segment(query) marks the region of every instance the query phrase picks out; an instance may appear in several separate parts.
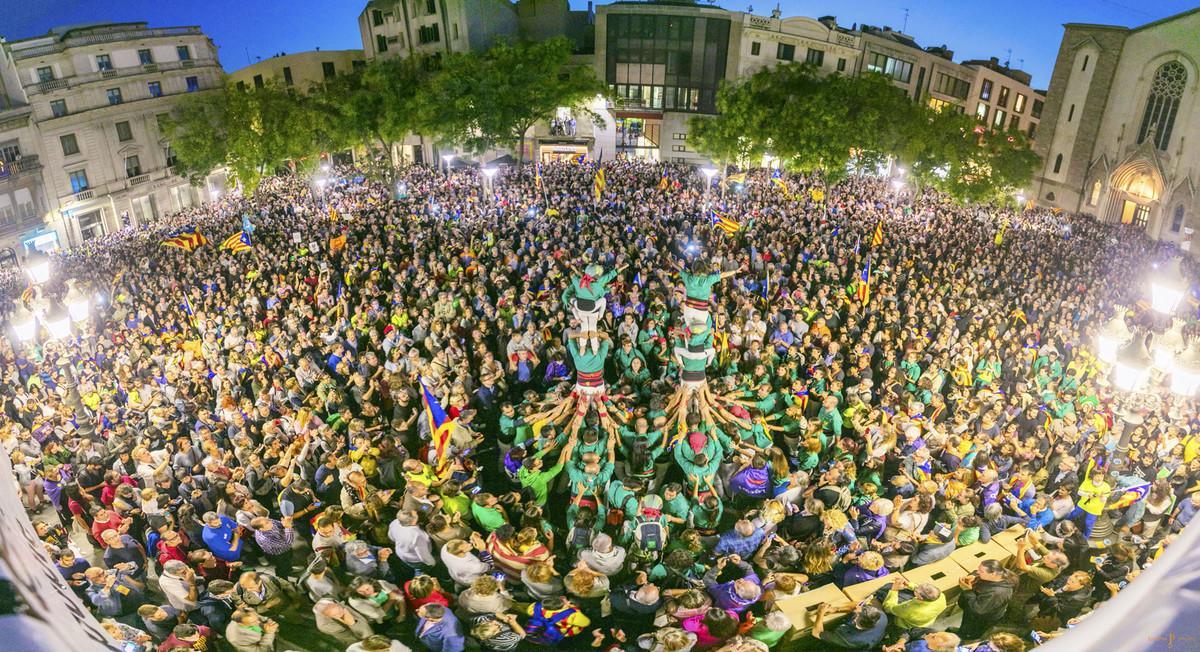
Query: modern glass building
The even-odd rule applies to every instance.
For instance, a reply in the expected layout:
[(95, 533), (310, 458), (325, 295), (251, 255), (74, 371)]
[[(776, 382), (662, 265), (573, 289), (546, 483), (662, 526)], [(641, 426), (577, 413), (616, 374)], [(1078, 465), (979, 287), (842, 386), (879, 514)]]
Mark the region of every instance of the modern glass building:
[(659, 110), (714, 113), (717, 89), (726, 72), (731, 26), (731, 19), (692, 15), (673, 15), (669, 13), (616, 13), (620, 9), (615, 6), (608, 16), (605, 55), (605, 80), (626, 105)]

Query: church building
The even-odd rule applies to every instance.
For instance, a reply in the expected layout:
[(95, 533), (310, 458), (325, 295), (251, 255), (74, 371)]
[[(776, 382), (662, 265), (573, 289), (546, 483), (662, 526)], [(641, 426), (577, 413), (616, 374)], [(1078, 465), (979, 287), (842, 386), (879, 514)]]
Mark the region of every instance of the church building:
[(1099, 220), (1137, 225), (1155, 239), (1176, 241), (1189, 250), (1195, 229), (1200, 228), (1200, 108), (1196, 107), (1200, 97), (1200, 7), (1168, 18), (1134, 28), (1087, 24), (1067, 24), (1056, 60), (1036, 147), (1043, 158), (1043, 168), (1033, 181), (1038, 204), (1093, 215)]

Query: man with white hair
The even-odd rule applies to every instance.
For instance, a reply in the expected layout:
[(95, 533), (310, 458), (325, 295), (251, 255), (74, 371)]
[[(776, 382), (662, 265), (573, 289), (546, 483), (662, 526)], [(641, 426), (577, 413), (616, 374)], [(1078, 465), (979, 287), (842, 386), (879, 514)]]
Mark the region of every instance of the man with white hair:
[(331, 598), (323, 598), (314, 604), (313, 611), (317, 629), (321, 632), (334, 638), (344, 645), (349, 645), (374, 635), (371, 625), (364, 617), (345, 605)]
[(736, 555), (746, 558), (751, 558), (761, 545), (765, 535), (762, 529), (756, 526), (750, 521), (746, 519), (740, 519), (735, 524), (733, 529), (722, 534), (713, 551), (715, 555)]
[(194, 610), (198, 607), (199, 587), (195, 572), (185, 562), (178, 560), (169, 560), (164, 564), (162, 573), (159, 577), (159, 587), (167, 598), (170, 605), (183, 612), (189, 612)]
[(612, 592), (610, 598), (613, 611), (614, 624), (628, 635), (634, 637), (655, 631), (654, 616), (663, 605), (663, 598), (657, 585), (648, 582), (645, 572), (639, 572), (636, 579), (637, 585), (618, 588)]
[(930, 583), (923, 583), (914, 587), (912, 599), (900, 601), (900, 591), (911, 586), (903, 577), (895, 577), (882, 605), (884, 611), (894, 617), (896, 626), (905, 630), (928, 627), (932, 625), (946, 608), (946, 600), (940, 589)]
[(626, 558), (626, 551), (624, 547), (614, 545), (612, 538), (608, 534), (601, 533), (594, 538), (590, 547), (580, 551), (579, 558), (586, 563), (591, 570), (611, 577), (621, 572)]
[[(750, 564), (742, 560), (737, 554), (719, 558), (717, 562), (704, 576), (704, 584), (713, 600), (713, 606), (738, 613), (743, 613), (758, 601), (763, 593), (760, 579)], [(721, 581), (721, 575), (729, 564), (734, 564), (742, 575), (730, 581)]]

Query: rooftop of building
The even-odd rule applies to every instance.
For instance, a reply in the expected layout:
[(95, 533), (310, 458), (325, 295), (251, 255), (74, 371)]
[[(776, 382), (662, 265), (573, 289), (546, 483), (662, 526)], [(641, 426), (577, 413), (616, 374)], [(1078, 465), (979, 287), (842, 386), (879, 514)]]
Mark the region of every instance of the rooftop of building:
[(1065, 23), (1064, 27), (1075, 27), (1100, 28), (1134, 32), (1143, 30), (1154, 27), (1180, 19), (1196, 13), (1200, 12), (1200, 7), (1196, 7), (1185, 11), (1137, 26), (1130, 27), (1128, 26), (1101, 24), (1083, 23)]

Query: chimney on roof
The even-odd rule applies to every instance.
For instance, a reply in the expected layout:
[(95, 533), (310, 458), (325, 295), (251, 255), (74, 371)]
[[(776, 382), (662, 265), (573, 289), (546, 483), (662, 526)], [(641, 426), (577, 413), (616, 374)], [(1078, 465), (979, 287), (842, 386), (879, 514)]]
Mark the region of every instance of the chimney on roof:
[(837, 28), (837, 21), (835, 16), (823, 16), (817, 19), (818, 21), (829, 29), (833, 30)]

